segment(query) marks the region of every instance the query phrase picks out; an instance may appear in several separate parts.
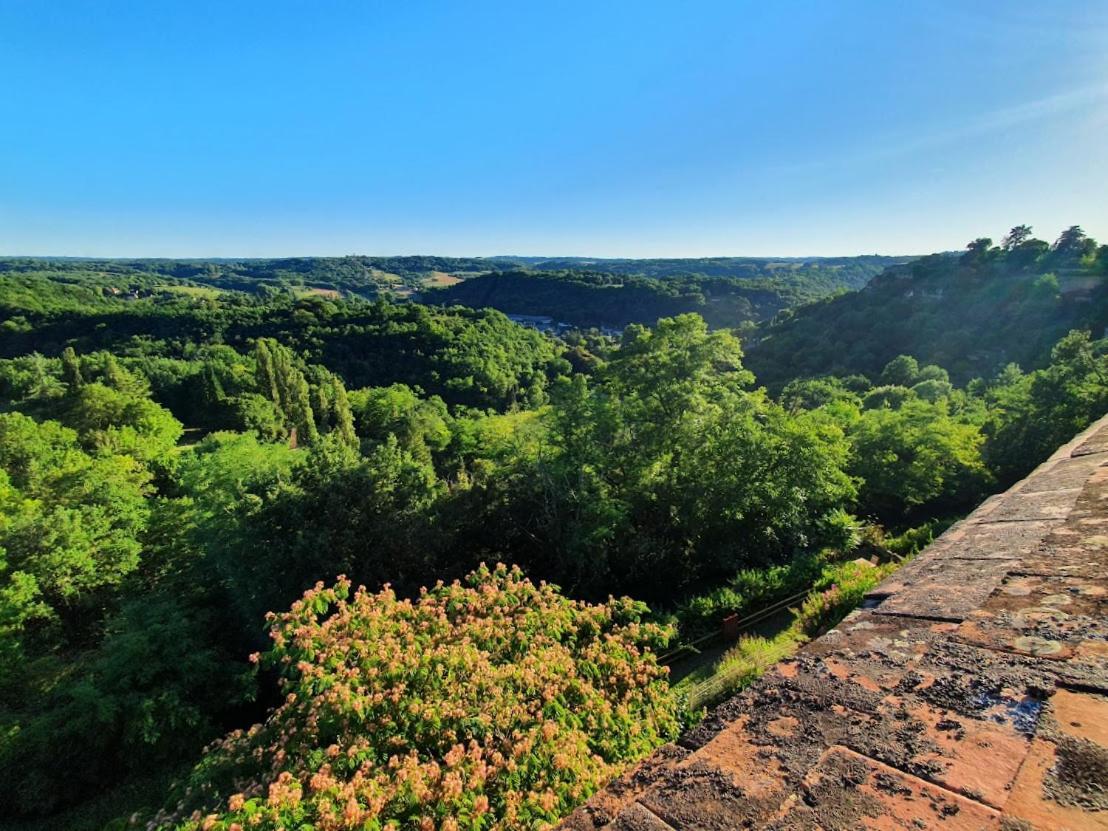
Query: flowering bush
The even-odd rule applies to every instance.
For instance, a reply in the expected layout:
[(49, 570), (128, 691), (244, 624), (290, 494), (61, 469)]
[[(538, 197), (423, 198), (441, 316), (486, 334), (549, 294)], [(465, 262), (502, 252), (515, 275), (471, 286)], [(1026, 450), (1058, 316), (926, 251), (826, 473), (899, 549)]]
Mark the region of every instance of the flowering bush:
[(664, 673), (649, 648), (663, 646), (669, 631), (640, 621), (646, 607), (624, 598), (596, 606), (564, 598), (553, 586), (528, 582), (517, 568), (479, 568), (464, 581), (423, 590), (416, 600), (400, 599), (388, 587), (375, 595), (342, 579), (332, 588), (318, 584), (284, 613), (270, 616), (273, 648), (257, 660), (280, 670), (284, 701), (263, 724), (233, 733), (212, 747), (191, 775), (175, 814), (156, 817), (149, 827), (230, 831), (253, 829), (415, 829), (441, 831), (542, 828), (575, 807), (622, 768), (676, 733), (679, 719)]

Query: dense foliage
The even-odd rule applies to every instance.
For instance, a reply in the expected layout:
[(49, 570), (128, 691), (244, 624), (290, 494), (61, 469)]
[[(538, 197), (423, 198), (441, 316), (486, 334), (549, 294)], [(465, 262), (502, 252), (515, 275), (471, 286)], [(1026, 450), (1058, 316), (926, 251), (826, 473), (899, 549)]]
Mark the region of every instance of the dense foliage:
[(495, 259), (422, 256), (381, 257), (347, 256), (233, 260), (228, 259), (198, 260), (149, 259), (141, 260), (101, 260), (78, 258), (54, 259), (13, 258), (0, 259), (0, 274), (20, 274), (48, 272), (70, 282), (89, 283), (123, 291), (140, 293), (169, 286), (215, 289), (264, 294), (286, 291), (332, 294), (343, 293), (371, 298), (381, 294), (406, 294), (430, 282), (436, 274), (478, 274), (512, 267)]
[(626, 330), (620, 348), (592, 382), (582, 375), (563, 383), (549, 418), (548, 444), (541, 455), (517, 465), (506, 481), (510, 490), (489, 503), (506, 506), (513, 513), (495, 523), (498, 529), (519, 529), (509, 549), (533, 570), (555, 569), (556, 578), (573, 589), (603, 596), (613, 585), (650, 599), (663, 599), (699, 583), (728, 575), (744, 564), (772, 562), (806, 546), (842, 542), (845, 516), (840, 509), (854, 497), (854, 484), (842, 469), (849, 451), (841, 430), (827, 420), (790, 415), (753, 387), (753, 377), (742, 367), (740, 343), (726, 331), (709, 332), (701, 318), (690, 315), (660, 321), (654, 331), (633, 325)]
[(124, 300), (110, 294), (87, 306), (83, 302), (87, 287), (59, 286), (47, 276), (24, 276), (17, 278), (27, 293), (7, 293), (0, 277), (0, 355), (12, 357), (35, 353), (58, 356), (66, 346), (83, 353), (107, 349), (119, 356), (142, 362), (160, 400), (187, 406), (189, 400), (197, 405), (186, 415), (191, 425), (218, 427), (215, 410), (201, 397), (215, 393), (202, 369), (206, 364), (219, 382), (237, 391), (239, 379), (212, 357), (221, 356), (234, 363), (233, 351), (218, 351), (223, 346), (246, 352), (261, 338), (270, 338), (340, 375), (348, 387), (374, 386), (403, 381), (457, 404), (503, 409), (517, 403), (541, 404), (549, 379), (569, 369), (555, 345), (532, 330), (516, 326), (496, 311), (434, 310), (424, 306), (358, 301), (338, 302), (318, 297), (249, 298), (242, 295), (210, 298), (163, 294)]
[(965, 383), (975, 377), (990, 377), (1009, 362), (1033, 369), (1046, 364), (1051, 346), (1071, 329), (1081, 328), (1100, 334), (1108, 327), (1108, 246), (1098, 246), (1077, 227), (1066, 230), (1053, 245), (1031, 237), (1028, 226), (1017, 226), (998, 247), (986, 239), (975, 240), (964, 255), (936, 254), (887, 271), (860, 291), (835, 297), (795, 310), (782, 312), (772, 325), (764, 328), (750, 347), (749, 363), (761, 380), (775, 390), (792, 378), (826, 375), (877, 374), (887, 362), (902, 353), (947, 369), (958, 383)]

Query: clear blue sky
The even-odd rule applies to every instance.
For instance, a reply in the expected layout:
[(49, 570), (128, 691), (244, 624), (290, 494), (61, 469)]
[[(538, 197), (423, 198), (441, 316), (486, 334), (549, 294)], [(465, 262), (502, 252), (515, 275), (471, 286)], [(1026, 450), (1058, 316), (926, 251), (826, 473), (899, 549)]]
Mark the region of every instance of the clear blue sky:
[(1108, 236), (1108, 4), (1104, 0), (872, 2), (650, 2), (389, 2), (71, 2), (67, 0), (0, 0), (0, 254), (251, 256), (348, 253), (533, 254), (653, 256), (911, 253), (960, 247), (973, 235), (999, 236), (1014, 223), (1029, 222), (1044, 238), (1075, 222), (1102, 240)]

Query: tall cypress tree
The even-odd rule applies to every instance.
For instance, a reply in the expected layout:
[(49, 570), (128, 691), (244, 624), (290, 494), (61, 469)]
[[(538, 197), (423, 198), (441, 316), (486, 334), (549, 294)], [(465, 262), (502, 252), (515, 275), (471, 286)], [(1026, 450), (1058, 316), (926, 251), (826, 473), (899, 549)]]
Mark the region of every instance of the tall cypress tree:
[(358, 442), (354, 426), (353, 416), (344, 384), (338, 376), (334, 376), (332, 380), (332, 396), (334, 416), (332, 429), (336, 432), (344, 443), (350, 446), (357, 446)]
[(114, 355), (109, 354), (105, 361), (103, 373), (103, 383), (114, 390), (131, 395), (143, 397), (149, 392), (145, 380), (122, 367)]
[(296, 427), (298, 437), (310, 444), (316, 442), (319, 436), (311, 406), (309, 388), (306, 380), (301, 372), (292, 367), (289, 379), (289, 389), (291, 410), (288, 414)]
[(211, 365), (206, 363), (202, 372), (201, 380), (202, 384), (202, 395), (205, 406), (216, 407), (223, 405), (226, 400), (226, 395), (221, 381)]
[[(259, 338), (256, 343), (255, 348), (256, 380), (261, 394), (268, 397), (274, 403), (280, 405), (280, 398), (275, 373), (273, 353), (266, 338)], [(274, 341), (274, 347), (278, 345)]]
[(297, 443), (313, 443), (318, 439), (319, 433), (312, 405), (312, 392), (303, 372), (295, 365), (294, 356), (291, 350), (273, 339), (259, 339), (256, 345), (256, 359), (258, 383), (264, 394), (268, 394), (277, 406), (287, 424), (294, 430)]
[(324, 433), (330, 432), (334, 425), (333, 416), (334, 407), (332, 377), (331, 373), (318, 367), (313, 367), (312, 378), (310, 383), (312, 406), (318, 429)]
[(76, 393), (84, 383), (79, 360), (74, 350), (71, 346), (67, 346), (63, 351), (61, 356), (62, 364), (62, 374), (63, 380), (67, 386), (69, 393)]
[(286, 415), (291, 418), (295, 407), (295, 369), (292, 364), (290, 351), (274, 341), (271, 348), (275, 395), (275, 402)]

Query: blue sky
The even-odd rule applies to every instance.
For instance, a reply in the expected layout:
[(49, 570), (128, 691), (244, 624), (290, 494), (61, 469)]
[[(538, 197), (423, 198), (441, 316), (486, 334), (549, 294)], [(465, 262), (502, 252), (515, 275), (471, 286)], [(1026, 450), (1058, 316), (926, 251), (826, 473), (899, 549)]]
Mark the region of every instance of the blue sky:
[(1075, 222), (1100, 239), (1108, 238), (1108, 2), (935, 0), (914, 2), (476, 2), (93, 2), (0, 0), (0, 253), (144, 256), (255, 256), (407, 253), (656, 256), (912, 253), (960, 247), (974, 235), (1000, 236), (1009, 226), (1027, 221), (1046, 239)]

